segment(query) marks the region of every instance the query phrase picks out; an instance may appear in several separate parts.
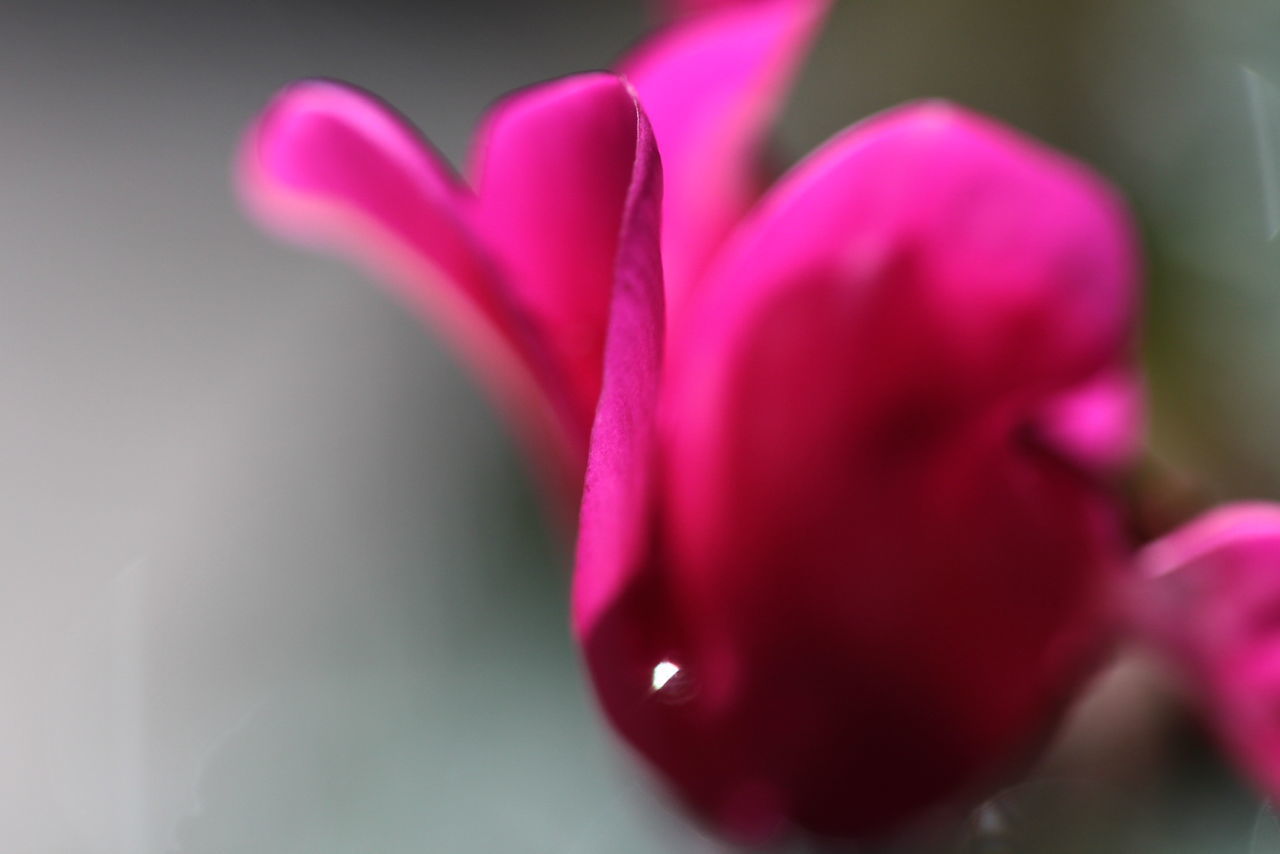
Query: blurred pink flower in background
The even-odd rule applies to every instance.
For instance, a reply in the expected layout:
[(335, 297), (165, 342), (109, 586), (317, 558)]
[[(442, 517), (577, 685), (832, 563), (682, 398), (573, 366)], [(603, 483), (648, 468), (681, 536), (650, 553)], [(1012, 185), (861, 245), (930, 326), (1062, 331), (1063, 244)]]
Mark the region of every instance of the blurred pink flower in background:
[(1270, 798), (1280, 798), (1280, 506), (1260, 502), (1222, 506), (1146, 547), (1140, 556), (1141, 584), (1137, 606), (1148, 636), (1186, 675), (1188, 684), (1224, 746)]
[[(862, 836), (894, 828), (947, 801), (977, 797), (1025, 763), (1122, 629), (1132, 555), (1115, 482), (1138, 448), (1142, 410), (1132, 367), (1138, 266), (1129, 217), (1109, 187), (1080, 165), (991, 121), (938, 101), (904, 106), (851, 127), (767, 190), (761, 183), (760, 143), (829, 4), (824, 0), (764, 0), (679, 7), (723, 6), (673, 23), (608, 72), (567, 77), (508, 97), (483, 122), (465, 181), (402, 118), (372, 97), (340, 83), (311, 81), (284, 90), (251, 129), (241, 154), (242, 195), (261, 222), (292, 238), (345, 251), (431, 315), (489, 381), (572, 502), (582, 495), (572, 625), (607, 717), (693, 809), (736, 838), (763, 839), (794, 825), (827, 834)], [(1232, 742), (1247, 746), (1265, 727), (1234, 638), (1209, 632), (1169, 646), (1192, 645)], [(1147, 551), (1148, 564), (1172, 566), (1197, 530)]]

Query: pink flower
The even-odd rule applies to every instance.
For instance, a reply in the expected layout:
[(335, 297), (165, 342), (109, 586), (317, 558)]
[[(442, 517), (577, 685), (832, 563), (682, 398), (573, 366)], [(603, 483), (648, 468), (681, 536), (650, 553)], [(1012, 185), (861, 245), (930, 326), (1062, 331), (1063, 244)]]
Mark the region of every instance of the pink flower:
[(258, 218), (276, 231), (300, 241), (339, 249), (395, 287), (401, 297), (435, 318), (523, 426), (569, 494), (577, 496), (597, 396), (616, 257), (623, 245), (646, 238), (629, 222), (627, 209), (656, 206), (656, 197), (630, 199), (658, 168), (648, 123), (624, 81), (603, 72), (569, 78), (521, 92), (495, 107), (477, 138), (468, 184), (456, 175), (407, 122), (368, 94), (335, 82), (305, 81), (283, 91), (247, 135), (240, 162), (241, 194)]
[(582, 515), (574, 607), (575, 628), (606, 711), (617, 728), (669, 778), (696, 809), (738, 836), (768, 836), (790, 822), (828, 834), (860, 835), (892, 827), (945, 799), (989, 784), (1032, 748), (1102, 652), (1114, 620), (1114, 587), (1128, 555), (1104, 473), (1133, 447), (1132, 386), (1125, 381), (1135, 265), (1126, 220), (1110, 193), (1078, 166), (986, 121), (942, 104), (925, 104), (894, 110), (840, 136), (781, 182), (741, 225), (682, 311), (670, 317), (662, 376), (649, 385), (651, 342), (634, 331), (610, 344)]
[(1181, 671), (1223, 744), (1270, 798), (1280, 798), (1280, 622), (1280, 506), (1260, 503), (1228, 505), (1212, 512), (1143, 549), (1140, 561), (1145, 587), (1138, 589), (1138, 605), (1149, 636)]
[(615, 727), (696, 811), (736, 837), (763, 838), (791, 824), (841, 836), (879, 832), (995, 782), (1029, 753), (1106, 648), (1118, 618), (1116, 588), (1128, 555), (1109, 478), (1135, 448), (1139, 411), (1130, 369), (1137, 264), (1127, 215), (1108, 188), (1084, 168), (990, 121), (939, 102), (916, 103), (875, 117), (841, 134), (760, 196), (759, 142), (827, 5), (823, 0), (765, 0), (695, 17), (667, 30), (620, 64), (624, 78), (592, 73), (538, 86), (501, 102), (481, 128), (468, 184), (455, 176), (405, 122), (371, 97), (338, 83), (304, 82), (283, 92), (250, 132), (242, 157), (243, 194), (262, 221), (295, 238), (340, 247), (432, 313), (478, 365), (573, 490), (585, 467), (572, 621), (603, 708)]

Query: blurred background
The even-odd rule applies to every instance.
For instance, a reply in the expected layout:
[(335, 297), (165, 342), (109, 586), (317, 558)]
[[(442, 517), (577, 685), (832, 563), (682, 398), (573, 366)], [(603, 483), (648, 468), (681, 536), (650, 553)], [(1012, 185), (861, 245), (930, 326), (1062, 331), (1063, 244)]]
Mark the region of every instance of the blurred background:
[[(241, 130), (275, 89), (297, 77), (320, 75), (355, 81), (397, 105), (457, 162), (476, 119), (495, 96), (533, 81), (607, 64), (648, 25), (641, 0), (365, 0), (93, 3), (7, 0), (0, 17), (0, 420), (0, 831), (4, 850), (37, 854), (515, 852), (646, 854), (725, 851), (681, 820), (619, 750), (594, 713), (565, 627), (568, 545), (540, 511), (536, 489), (500, 421), (436, 336), (345, 266), (273, 244), (242, 219), (229, 189), (229, 161)], [(1145, 354), (1152, 381), (1153, 455), (1211, 497), (1280, 497), (1280, 93), (1280, 6), (1272, 0), (1084, 0), (1061, 4), (1012, 0), (841, 0), (779, 129), (779, 150), (793, 159), (858, 117), (909, 98), (943, 95), (987, 112), (1090, 160), (1128, 193), (1146, 229), (1150, 284)], [(1216, 757), (1157, 671), (1127, 659), (1081, 708), (1039, 772), (972, 815), (965, 851), (1280, 852), (1280, 824)]]

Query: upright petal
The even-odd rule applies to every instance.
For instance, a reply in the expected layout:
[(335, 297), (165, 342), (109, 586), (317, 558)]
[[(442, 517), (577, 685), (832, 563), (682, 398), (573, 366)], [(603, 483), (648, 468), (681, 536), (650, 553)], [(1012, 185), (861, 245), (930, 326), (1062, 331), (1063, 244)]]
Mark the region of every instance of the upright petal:
[[(791, 822), (826, 833), (863, 835), (903, 822), (940, 801), (982, 789), (1035, 745), (1110, 639), (1118, 569), (1126, 557), (1117, 507), (1094, 470), (1038, 432), (1049, 408), (1124, 363), (1131, 345), (1135, 265), (1128, 221), (1110, 193), (1080, 167), (1012, 133), (952, 108), (931, 104), (896, 111), (844, 135), (786, 180), (738, 233), (685, 314), (671, 327), (659, 421), (660, 512), (648, 530), (646, 561), (593, 629), (622, 660), (595, 668), (597, 690), (617, 725), (699, 811), (740, 836), (763, 836)], [(645, 678), (658, 667), (679, 681)]]
[(469, 223), (475, 198), (408, 122), (370, 95), (341, 83), (315, 80), (293, 84), (278, 95), (251, 128), (242, 147), (238, 175), (242, 198), (259, 220), (283, 236), (307, 244), (336, 249), (394, 287), (413, 305), (428, 312), (496, 387), (502, 400), (557, 452), (570, 482), (581, 476), (582, 442), (560, 400), (561, 393), (533, 334), (515, 310)]
[(607, 608), (643, 559), (654, 486), (654, 427), (665, 336), (665, 313), (660, 245), (662, 173), (651, 131), (642, 116), (635, 168), (628, 192), (616, 268), (601, 393), (595, 419), (582, 506), (573, 597), (573, 624), (578, 638), (589, 636), (603, 609)]
[[(657, 500), (655, 422), (665, 335), (665, 313), (660, 246), (661, 175), (651, 135), (643, 133), (634, 178), (629, 192), (612, 302), (602, 388), (593, 431), (581, 515), (572, 597), (572, 626), (596, 685), (630, 687), (637, 678), (648, 683), (655, 662), (661, 661), (661, 651), (650, 648), (651, 626), (671, 618), (659, 599), (649, 594), (644, 584), (653, 574), (644, 572), (650, 553), (650, 523)], [(605, 704), (616, 725), (626, 732), (628, 710)]]
[(677, 23), (648, 41), (619, 65), (636, 88), (654, 127), (664, 165), (665, 186), (663, 251), (668, 303), (676, 311), (728, 233), (758, 197), (763, 186), (762, 141), (831, 0), (766, 0), (753, 3), (726, 3), (724, 8)]
[(1280, 659), (1280, 506), (1269, 504), (1237, 504), (1219, 508), (1147, 547), (1140, 558), (1144, 586), (1135, 592), (1144, 627), (1190, 681), (1221, 740), (1269, 798), (1280, 798)]
[(511, 297), (539, 332), (566, 383), (576, 424), (585, 446), (600, 389), (604, 344), (625, 204), (637, 164), (638, 106), (633, 92), (618, 76), (604, 72), (567, 77), (508, 97), (493, 109), (477, 136), (472, 174), (479, 198), (476, 222), (511, 283)]
[(641, 118), (635, 95), (619, 76), (597, 72), (545, 84), (506, 99), (492, 113), (477, 143), (478, 196), (457, 180), (443, 162), (403, 119), (369, 96), (341, 84), (309, 81), (286, 90), (252, 128), (241, 159), (241, 184), (246, 201), (264, 222), (296, 240), (335, 246), (395, 285), (412, 301), (426, 306), (460, 347), (482, 367), (536, 439), (549, 440), (561, 464), (551, 472), (577, 500), (599, 384), (608, 308), (627, 195), (637, 163)]

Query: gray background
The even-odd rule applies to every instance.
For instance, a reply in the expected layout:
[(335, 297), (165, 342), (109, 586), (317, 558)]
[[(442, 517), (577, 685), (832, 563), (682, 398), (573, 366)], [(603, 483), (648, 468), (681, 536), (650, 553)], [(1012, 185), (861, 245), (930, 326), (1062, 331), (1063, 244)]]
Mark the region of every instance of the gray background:
[[(217, 3), (6, 2), (0, 8), (0, 761), (0, 837), (4, 851), (68, 854), (410, 852), (696, 852), (720, 850), (673, 814), (602, 728), (586, 694), (564, 623), (569, 546), (540, 513), (537, 494), (503, 427), (460, 367), (412, 317), (342, 265), (273, 244), (240, 218), (229, 188), (229, 161), (240, 131), (275, 89), (297, 76), (322, 75), (355, 81), (401, 107), (456, 161), (483, 107), (507, 89), (608, 62), (646, 26), (640, 2), (476, 0), (393, 4), (229, 0)], [(851, 0), (840, 5), (781, 127), (779, 149), (794, 157), (859, 116), (907, 98), (942, 94), (979, 107), (1095, 161), (1131, 194), (1147, 228), (1153, 280), (1148, 343), (1157, 454), (1222, 497), (1280, 495), (1277, 261), (1256, 134), (1278, 131), (1275, 90), (1250, 107), (1240, 68), (1280, 81), (1280, 10), (1269, 0), (1028, 3), (1023, 0)], [(1248, 851), (1257, 805), (1167, 707), (1145, 666), (1122, 670), (1057, 749), (1045, 788), (1018, 788), (1005, 798), (1079, 825), (1104, 824), (1116, 850)], [(1053, 780), (1065, 772), (1086, 780), (1092, 797), (1074, 801)]]

